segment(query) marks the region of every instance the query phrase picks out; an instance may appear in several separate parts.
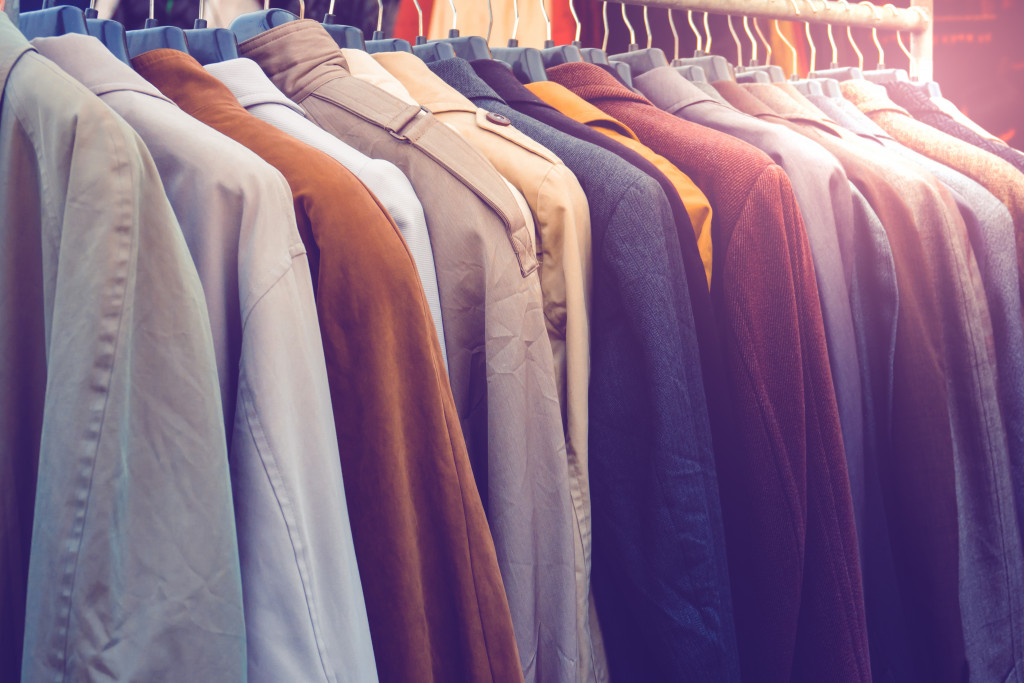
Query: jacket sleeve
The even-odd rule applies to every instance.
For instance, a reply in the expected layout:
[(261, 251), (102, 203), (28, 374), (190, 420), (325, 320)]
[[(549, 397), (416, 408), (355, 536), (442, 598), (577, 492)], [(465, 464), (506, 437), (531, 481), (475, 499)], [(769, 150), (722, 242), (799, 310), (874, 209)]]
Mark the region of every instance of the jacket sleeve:
[(208, 316), (200, 282), (148, 151), (133, 131), (97, 99), (47, 61), (30, 54), (22, 60), (7, 85), (4, 127), (0, 151), (9, 140), (11, 112), (31, 141), (41, 190), (37, 197), (18, 197), (30, 218), (33, 198), (39, 207), (35, 222), (0, 226), (2, 240), (12, 231), (38, 231), (39, 242), (29, 261), (38, 259), (37, 279), (21, 281), (35, 307), (29, 313), (45, 327), (44, 348), (32, 348), (27, 363), (45, 363), (46, 391), (40, 398), (41, 436), (28, 585), (22, 678), (26, 680), (106, 678), (120, 680), (244, 680), (246, 656), (239, 565), (220, 396)]

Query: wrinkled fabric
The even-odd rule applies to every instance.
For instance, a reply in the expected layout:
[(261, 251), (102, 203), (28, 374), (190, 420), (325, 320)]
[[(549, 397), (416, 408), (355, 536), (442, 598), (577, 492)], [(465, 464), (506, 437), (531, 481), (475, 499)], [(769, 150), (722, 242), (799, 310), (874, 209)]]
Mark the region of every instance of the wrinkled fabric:
[[(429, 70), (420, 59), (406, 52), (376, 53), (373, 58), (408, 90), (418, 103), (480, 150), (503, 176), (526, 197), (536, 227), (539, 271), (547, 330), (553, 352), (566, 444), (571, 494), (575, 514), (572, 552), (575, 557), (575, 583), (558, 586), (554, 575), (549, 575), (545, 603), (521, 617), (544, 624), (539, 649), (559, 653), (559, 658), (538, 652), (537, 661), (551, 668), (537, 671), (537, 680), (558, 679), (563, 672), (557, 662), (578, 647), (580, 654), (573, 659), (590, 656), (591, 643), (585, 625), (589, 618), (588, 597), (590, 586), (591, 518), (587, 449), (587, 427), (590, 350), (589, 302), (592, 278), (590, 214), (586, 196), (574, 174), (550, 151), (502, 120), (479, 108)], [(517, 627), (517, 633), (529, 633), (531, 629)], [(514, 624), (520, 615), (513, 611)], [(526, 649), (521, 641), (520, 653)]]
[[(716, 270), (712, 279), (712, 299), (717, 306), (737, 408), (742, 449), (730, 455), (717, 454), (741, 663), (745, 676), (763, 680), (870, 680), (870, 673), (857, 540), (837, 408), (831, 378), (817, 289), (805, 229), (787, 176), (767, 156), (745, 143), (678, 118), (660, 110), (594, 65), (573, 63), (550, 68), (548, 76), (632, 128), (643, 142), (687, 172), (708, 196), (716, 215)], [(768, 593), (779, 597), (769, 604), (763, 599)]]
[(683, 204), (693, 226), (709, 287), (712, 273), (713, 251), (711, 232), (712, 210), (706, 197), (691, 179), (665, 158), (641, 143), (629, 128), (590, 104), (559, 84), (549, 81), (526, 84), (528, 90), (569, 118), (586, 125), (636, 153), (649, 162), (670, 182), (675, 193)]
[(93, 91), (135, 128), (150, 149), (200, 275), (209, 309), (224, 403), (241, 560), (249, 659), (248, 680), (332, 680), (343, 670), (355, 681), (376, 678), (366, 613), (345, 502), (336, 433), (308, 262), (295, 222), (289, 186), (279, 172), (243, 146), (188, 116), (92, 37), (69, 35), (35, 40), (33, 45)]
[(253, 61), (241, 58), (208, 64), (205, 68), (228, 87), (247, 111), (293, 137), (327, 154), (350, 170), (376, 196), (399, 228), (414, 259), (442, 350), (443, 359), (447, 362), (435, 264), (422, 206), (407, 177), (391, 163), (380, 159), (373, 159), (361, 153), (307, 119), (303, 109), (284, 96)]
[(201, 284), (150, 154), (135, 132), (88, 90), (33, 50), (5, 15), (0, 15), (0, 169), (0, 243), (5, 256), (0, 314), (0, 586), (0, 677), (6, 680), (246, 680), (246, 635), (227, 449), (213, 340)]
[[(679, 229), (662, 186), (606, 150), (563, 133), (518, 109), (527, 100), (560, 116), (523, 87), (506, 66), (495, 62), (452, 59), (429, 64), (431, 69), (481, 108), (507, 116), (517, 128), (556, 153), (577, 176), (589, 199), (594, 246), (590, 407), (590, 469), (594, 522), (593, 587), (611, 679), (674, 680), (683, 676), (730, 681), (739, 679), (716, 477), (711, 457), (709, 429), (688, 289), (693, 281), (701, 291), (706, 288), (691, 226), (683, 213), (698, 269), (694, 274), (684, 271)], [(582, 125), (565, 119), (586, 134), (608, 139)]]
[[(688, 210), (668, 176), (638, 151), (566, 116), (534, 94), (516, 79), (507, 66), (490, 60), (473, 61), (473, 68), (507, 105), (530, 121), (544, 123), (534, 135), (544, 135), (554, 130), (612, 153), (658, 183), (669, 204), (682, 254), (687, 297), (690, 301), (699, 353), (704, 393), (708, 409), (714, 453), (729, 452), (736, 448), (735, 411), (726, 372), (723, 349), (708, 287), (708, 276), (695, 232), (712, 216), (709, 204), (706, 214), (698, 207)], [(722, 629), (729, 635), (726, 651), (735, 654), (732, 623)], [(724, 553), (724, 544), (719, 542), (720, 550)], [(602, 113), (606, 119), (616, 120)]]
[[(240, 53), (256, 61), (283, 92), (304, 107), (312, 120), (364, 153), (390, 160), (406, 173), (422, 201), (433, 245), (446, 336), (451, 383), (478, 486), (485, 504), (512, 612), (535, 608), (549, 576), (571, 576), (575, 565), (571, 549), (573, 514), (553, 357), (545, 326), (532, 219), (528, 222), (504, 180), (483, 156), (430, 113), (405, 103), (350, 75), (343, 55), (319, 23), (301, 20), (281, 26), (239, 45)], [(514, 668), (528, 675), (538, 663), (532, 653), (540, 637), (518, 632), (516, 637), (531, 646)], [(504, 642), (498, 641), (491, 655), (498, 676), (513, 676)], [(394, 671), (403, 681), (414, 673)], [(567, 654), (564, 665), (575, 666)]]
[[(343, 165), (247, 113), (231, 92), (188, 55), (174, 50), (155, 50), (133, 59), (134, 68), (187, 112), (253, 150), (285, 175), (291, 188), (299, 231), (309, 255), (341, 457), (346, 495), (379, 678), (392, 681), (395, 671), (413, 669), (451, 680), (519, 680), (519, 673), (512, 627), (493, 544), (473, 477), (428, 311), (413, 261), (395, 224), (369, 191)], [(506, 652), (507, 670), (492, 665), (493, 651)]]

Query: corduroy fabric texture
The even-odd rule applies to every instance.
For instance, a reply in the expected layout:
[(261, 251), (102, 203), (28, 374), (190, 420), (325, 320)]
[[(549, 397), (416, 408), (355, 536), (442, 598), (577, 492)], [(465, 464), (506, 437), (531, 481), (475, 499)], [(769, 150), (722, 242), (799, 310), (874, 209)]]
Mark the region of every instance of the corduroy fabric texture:
[(133, 59), (134, 69), (190, 114), (253, 150), (285, 175), (291, 187), (299, 230), (307, 249), (315, 288), (352, 528), (381, 680), (425, 680), (521, 681), (511, 620), (491, 535), (475, 484), (433, 327), (411, 255), (392, 220), (365, 187), (338, 162), (250, 115), (224, 86), (185, 53), (159, 49)]
[(716, 252), (711, 294), (719, 315), (746, 457), (718, 458), (741, 661), (745, 677), (767, 681), (871, 680), (856, 534), (835, 396), (832, 385), (817, 290), (806, 233), (787, 176), (768, 157), (743, 142), (664, 113), (593, 65), (565, 64), (547, 70), (550, 77), (630, 127), (642, 141), (690, 175), (710, 198), (715, 215), (713, 240)]

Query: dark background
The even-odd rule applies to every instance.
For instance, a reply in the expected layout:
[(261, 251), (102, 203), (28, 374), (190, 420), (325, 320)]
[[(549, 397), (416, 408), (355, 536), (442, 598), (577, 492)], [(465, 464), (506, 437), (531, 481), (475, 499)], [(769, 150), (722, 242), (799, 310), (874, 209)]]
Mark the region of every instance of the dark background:
[[(1017, 147), (1024, 148), (1024, 0), (935, 0), (935, 76), (944, 94), (983, 127)], [(376, 25), (377, 0), (337, 0), (335, 10), (338, 23), (361, 26), (368, 37)], [(198, 10), (198, 0), (156, 0), (156, 18), (163, 24), (190, 28)], [(603, 36), (601, 3), (594, 0), (573, 0), (583, 23), (583, 45), (600, 47)], [(736, 62), (736, 49), (724, 16), (712, 15), (709, 20), (712, 36), (712, 51)], [(622, 20), (620, 5), (609, 3), (609, 53), (626, 51), (630, 37)], [(649, 12), (655, 46), (662, 48), (671, 60), (674, 42), (665, 9), (654, 9)], [(148, 0), (122, 0), (115, 17), (129, 28), (140, 28), (148, 12)], [(691, 56), (697, 42), (688, 24), (685, 10), (673, 13), (679, 35), (681, 56)], [(886, 57), (886, 66), (905, 68), (909, 66), (892, 33), (879, 33)], [(874, 68), (878, 56), (868, 29), (854, 29), (853, 36), (865, 56), (865, 68)], [(816, 26), (811, 30), (817, 47), (817, 66), (824, 69), (832, 57), (825, 27)], [(841, 66), (856, 65), (856, 56), (847, 39), (845, 29), (834, 30)], [(642, 48), (646, 43), (642, 8), (633, 6), (626, 9)], [(793, 25), (800, 54), (801, 75), (807, 69), (809, 51), (802, 24)], [(399, 6), (412, 0), (385, 0), (385, 32), (390, 35)], [(306, 16), (322, 19), (330, 0), (307, 0)], [(733, 21), (742, 41), (744, 60), (749, 60), (750, 46), (739, 19)], [(272, 0), (271, 5), (298, 11), (298, 0)], [(21, 0), (21, 12), (37, 8), (43, 0)], [(789, 68), (790, 56), (776, 51), (774, 62)], [(555, 36), (571, 35), (572, 27), (555, 25)], [(766, 36), (771, 36), (771, 22), (761, 21), (761, 27)], [(703, 14), (694, 13), (696, 23), (703, 30)], [(85, 7), (88, 0), (62, 0)], [(763, 62), (764, 51), (759, 45), (759, 54)], [(556, 19), (567, 14), (554, 12)]]
[[(1018, 148), (1024, 148), (1024, 0), (935, 0), (935, 77), (944, 95), (983, 127)], [(600, 46), (603, 35), (601, 3), (591, 0), (576, 0), (576, 7), (584, 13), (584, 44)], [(724, 16), (711, 15), (712, 51), (736, 62), (736, 48)], [(652, 9), (649, 13), (655, 44), (672, 57), (673, 39), (665, 9)], [(626, 50), (629, 38), (618, 5), (609, 3), (609, 52)], [(879, 32), (887, 67), (907, 69), (908, 61), (899, 48), (893, 32)], [(697, 45), (684, 11), (675, 11), (675, 18), (682, 56), (690, 56)], [(870, 29), (853, 29), (853, 35), (865, 58), (865, 68), (874, 68), (878, 57)], [(812, 33), (817, 49), (817, 68), (826, 68), (831, 58), (831, 50), (825, 26), (813, 26)], [(846, 30), (837, 28), (833, 31), (838, 45), (840, 66), (856, 65), (857, 58), (847, 39)], [(642, 7), (629, 7), (627, 11), (641, 47), (646, 46)], [(807, 69), (809, 51), (802, 23), (795, 26), (801, 57), (801, 75)], [(749, 60), (750, 46), (740, 19), (732, 21), (743, 43), (744, 60)], [(770, 36), (771, 22), (760, 21), (764, 35)], [(694, 12), (695, 23), (703, 31), (703, 14)], [(781, 63), (776, 50), (774, 62), (789, 68), (789, 54)], [(759, 45), (759, 55), (763, 61), (763, 48)], [(904, 41), (909, 47), (909, 36), (904, 34)]]

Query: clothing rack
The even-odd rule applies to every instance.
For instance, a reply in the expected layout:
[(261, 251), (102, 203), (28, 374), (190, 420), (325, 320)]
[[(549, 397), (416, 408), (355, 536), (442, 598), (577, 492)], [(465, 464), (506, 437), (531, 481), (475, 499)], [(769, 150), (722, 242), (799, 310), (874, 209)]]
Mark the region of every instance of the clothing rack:
[(933, 80), (933, 0), (911, 0), (911, 8), (861, 4), (854, 1), (848, 4), (830, 0), (610, 0), (615, 2), (676, 10), (695, 10), (709, 13), (824, 24), (893, 31), (905, 31), (911, 34), (910, 50), (917, 67), (917, 73), (922, 81)]

